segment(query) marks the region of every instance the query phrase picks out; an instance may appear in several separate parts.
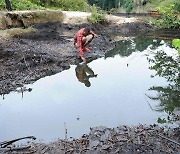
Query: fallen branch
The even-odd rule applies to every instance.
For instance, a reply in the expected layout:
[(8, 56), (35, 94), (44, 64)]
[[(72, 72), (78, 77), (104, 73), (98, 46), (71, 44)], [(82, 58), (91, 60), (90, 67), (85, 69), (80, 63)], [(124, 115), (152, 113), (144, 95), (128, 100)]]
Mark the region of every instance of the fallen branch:
[(32, 136), (26, 136), (28, 137), (24, 137), (12, 140), (8, 141), (0, 142), (1, 149), (2, 148), (4, 148), (13, 143), (23, 139), (31, 139), (36, 140), (36, 137)]
[(67, 132), (66, 123), (64, 121), (65, 133), (65, 146), (64, 144), (65, 148), (64, 146), (65, 150), (65, 154), (67, 150)]
[(24, 147), (14, 147), (16, 148), (9, 147), (11, 148), (6, 148), (0, 149), (0, 152), (7, 152), (12, 151), (10, 152), (15, 151), (19, 151), (26, 150), (32, 147), (30, 146), (26, 146)]

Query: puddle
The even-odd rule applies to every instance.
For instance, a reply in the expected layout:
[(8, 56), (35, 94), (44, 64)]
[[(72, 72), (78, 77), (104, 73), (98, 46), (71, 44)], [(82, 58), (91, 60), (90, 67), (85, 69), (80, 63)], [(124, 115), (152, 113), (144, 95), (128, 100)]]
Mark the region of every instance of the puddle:
[(117, 44), (116, 48), (108, 53), (105, 58), (101, 58), (93, 61), (85, 66), (82, 65), (77, 67), (73, 65), (70, 69), (52, 76), (48, 76), (39, 80), (33, 84), (25, 86), (27, 89), (32, 88), (32, 89), (21, 94), (21, 89), (15, 92), (13, 92), (0, 98), (0, 137), (1, 141), (16, 138), (32, 135), (37, 137), (38, 140), (47, 142), (52, 141), (58, 138), (65, 138), (65, 124), (68, 132), (68, 137), (74, 137), (78, 138), (84, 134), (89, 132), (90, 127), (100, 126), (115, 127), (121, 125), (151, 124), (156, 123), (158, 119), (169, 115), (164, 111), (160, 112), (156, 111), (156, 106), (160, 103), (159, 99), (155, 101), (147, 96), (153, 96), (157, 95), (157, 91), (150, 91), (149, 89), (154, 86), (167, 86), (168, 83), (164, 77), (157, 77), (152, 78), (156, 73), (156, 71), (148, 69), (150, 65), (146, 57), (152, 57), (154, 52), (158, 50), (162, 50), (169, 52), (175, 52), (176, 50), (171, 48), (166, 42), (157, 40), (147, 39), (150, 43), (143, 44), (144, 39), (141, 39), (138, 47), (136, 40), (129, 40), (121, 41)]

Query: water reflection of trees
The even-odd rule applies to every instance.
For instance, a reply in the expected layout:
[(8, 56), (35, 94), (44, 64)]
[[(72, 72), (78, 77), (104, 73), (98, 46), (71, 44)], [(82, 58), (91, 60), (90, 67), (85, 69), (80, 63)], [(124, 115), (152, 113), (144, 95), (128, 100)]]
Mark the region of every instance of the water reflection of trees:
[[(155, 52), (153, 58), (149, 59), (149, 62), (151, 65), (150, 69), (156, 71), (156, 75), (154, 76), (158, 76), (166, 78), (168, 82), (168, 86), (153, 86), (149, 88), (149, 91), (156, 91), (158, 95), (154, 96), (148, 96), (151, 100), (155, 100), (160, 102), (158, 106), (156, 106), (155, 110), (160, 112), (164, 112), (165, 111), (168, 115), (169, 116), (164, 119), (159, 118), (157, 122), (161, 122), (171, 121), (175, 119), (177, 120), (175, 116), (175, 112), (180, 111), (180, 57), (176, 57), (168, 56), (164, 51), (160, 51), (156, 53)], [(160, 45), (161, 47), (161, 40), (146, 38), (148, 37), (138, 37), (132, 40), (125, 40), (117, 42), (115, 48), (106, 54), (106, 58), (110, 57), (114, 57), (116, 55), (120, 55), (121, 57), (125, 57), (129, 56), (134, 52), (141, 52), (147, 49), (154, 50), (156, 50)], [(171, 47), (171, 41), (166, 41), (166, 45), (170, 47)]]
[(161, 40), (156, 40), (148, 38), (144, 36), (145, 37), (138, 37), (132, 40), (131, 39), (125, 40), (120, 41), (116, 43), (116, 47), (112, 50), (108, 52), (105, 56), (106, 58), (110, 57), (114, 57), (115, 55), (119, 55), (123, 57), (128, 56), (132, 54), (134, 52), (140, 51), (141, 52), (145, 50), (149, 47), (151, 48), (149, 49), (156, 49), (160, 44)]
[(177, 115), (175, 115), (175, 112), (180, 111), (180, 57), (178, 56), (173, 58), (172, 56), (168, 56), (165, 52), (161, 51), (160, 51), (156, 53), (153, 58), (149, 59), (150, 64), (152, 65), (150, 68), (151, 70), (155, 70), (156, 72), (156, 76), (160, 76), (166, 78), (169, 84), (168, 85), (163, 87), (161, 86), (154, 86), (148, 89), (151, 91), (156, 91), (157, 93), (157, 95), (153, 97), (151, 96), (147, 96), (152, 100), (159, 100), (160, 102), (161, 103), (157, 106), (156, 107), (156, 111), (165, 111), (169, 116), (165, 119), (162, 120), (158, 118), (159, 122), (164, 122), (168, 121), (177, 120)]

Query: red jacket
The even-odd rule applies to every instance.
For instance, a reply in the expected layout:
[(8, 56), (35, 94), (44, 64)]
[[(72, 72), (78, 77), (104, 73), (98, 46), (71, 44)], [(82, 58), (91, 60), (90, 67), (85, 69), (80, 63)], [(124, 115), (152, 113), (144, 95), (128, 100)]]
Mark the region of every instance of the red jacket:
[[(86, 28), (83, 28), (81, 29), (75, 34), (74, 39), (74, 44), (78, 43), (77, 44), (77, 46), (80, 58), (82, 55), (83, 57), (83, 51), (82, 38), (85, 37), (84, 33), (84, 29)], [(96, 34), (92, 31), (90, 31), (90, 34), (94, 35)]]

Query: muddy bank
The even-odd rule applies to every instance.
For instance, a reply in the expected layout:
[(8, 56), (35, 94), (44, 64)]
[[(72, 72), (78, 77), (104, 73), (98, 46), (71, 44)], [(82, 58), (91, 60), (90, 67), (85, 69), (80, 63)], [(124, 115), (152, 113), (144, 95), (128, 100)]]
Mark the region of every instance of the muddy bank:
[(106, 23), (102, 24), (92, 25), (85, 24), (75, 25), (59, 23), (53, 23), (37, 24), (32, 27), (34, 31), (30, 33), (18, 35), (17, 34), (12, 37), (9, 37), (0, 39), (0, 94), (7, 94), (11, 91), (15, 90), (17, 87), (21, 87), (25, 84), (32, 83), (38, 79), (48, 75), (54, 74), (70, 68), (70, 65), (73, 65), (77, 63), (77, 58), (78, 54), (76, 50), (73, 45), (73, 37), (77, 30), (83, 27), (89, 27), (93, 28), (95, 32), (98, 35), (89, 46), (91, 50), (90, 54), (85, 53), (85, 57), (90, 61), (97, 58), (104, 56), (106, 52), (114, 47), (114, 44), (112, 39), (108, 37), (113, 35), (120, 36), (130, 36), (135, 37), (142, 34), (146, 33), (152, 30), (152, 27), (142, 22), (136, 22), (134, 23), (127, 23), (119, 25)]
[[(81, 153), (92, 154), (100, 154), (98, 153), (107, 154), (132, 153), (159, 153), (157, 154), (166, 153), (171, 153), (176, 154), (180, 153), (180, 129), (176, 128), (177, 129), (166, 129), (162, 128), (157, 125), (153, 125), (147, 126), (140, 125), (131, 127), (127, 126), (120, 126), (115, 128), (111, 128), (101, 127), (90, 128), (90, 134), (84, 134), (81, 138), (77, 139), (69, 138), (65, 137), (65, 139), (60, 139), (56, 141), (52, 142), (48, 144), (44, 143), (37, 143), (31, 142), (25, 145), (19, 147), (10, 145), (12, 149), (5, 147), (0, 149), (10, 153), (36, 153), (34, 154), (44, 153), (48, 154), (53, 153), (58, 153), (77, 154)], [(65, 132), (65, 136), (67, 135)]]

